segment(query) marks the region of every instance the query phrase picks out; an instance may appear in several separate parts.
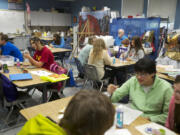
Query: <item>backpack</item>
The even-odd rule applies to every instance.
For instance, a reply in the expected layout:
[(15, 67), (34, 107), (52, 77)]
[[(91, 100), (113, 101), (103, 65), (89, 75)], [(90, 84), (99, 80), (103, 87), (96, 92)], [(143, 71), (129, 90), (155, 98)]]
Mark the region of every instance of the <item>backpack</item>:
[(7, 101), (10, 102), (15, 101), (17, 99), (18, 93), (16, 86), (5, 76), (1, 74), (0, 77), (0, 78), (2, 81), (3, 93)]
[[(67, 74), (67, 69), (64, 68), (58, 65), (57, 63), (54, 63), (50, 65), (50, 71), (54, 72), (55, 73), (60, 75), (61, 74)], [(59, 83), (53, 84), (49, 87), (55, 89), (57, 89), (59, 92), (61, 88), (62, 88), (63, 84), (62, 82), (57, 82)]]

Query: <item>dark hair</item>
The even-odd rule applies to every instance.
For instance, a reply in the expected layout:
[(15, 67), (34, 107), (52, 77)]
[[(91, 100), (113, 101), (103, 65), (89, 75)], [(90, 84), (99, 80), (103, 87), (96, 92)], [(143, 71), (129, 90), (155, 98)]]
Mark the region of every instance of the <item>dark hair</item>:
[(2, 33), (0, 33), (1, 40), (5, 40), (7, 43), (8, 39), (8, 36)]
[(136, 62), (135, 67), (134, 65), (135, 72), (142, 72), (150, 74), (155, 73), (156, 73), (156, 62), (152, 60), (147, 56), (143, 58)]
[(175, 79), (175, 82), (173, 83), (180, 83), (180, 75), (177, 75)]
[(41, 38), (35, 36), (29, 39), (31, 40), (28, 41), (33, 41), (35, 43), (40, 42), (43, 46), (43, 42), (39, 39)]
[(56, 45), (60, 45), (61, 41), (61, 39), (59, 35), (60, 34), (55, 34), (52, 36), (56, 38), (56, 40), (54, 41)]
[(61, 121), (59, 125), (65, 129), (67, 131), (68, 135), (103, 135), (107, 129), (108, 130), (113, 124), (114, 120), (115, 110), (109, 98), (101, 93), (93, 90), (85, 91), (87, 90), (83, 90), (79, 92), (72, 98), (65, 111), (64, 116)]
[[(134, 40), (135, 47), (134, 47), (136, 52), (135, 55), (137, 55), (138, 51), (141, 49), (144, 51), (141, 40), (139, 36), (134, 36), (132, 39), (133, 42)], [(132, 46), (130, 46), (130, 51), (132, 48)], [(131, 42), (131, 44), (132, 44), (132, 43)]]
[[(180, 104), (175, 104), (174, 117), (174, 128), (175, 132), (180, 133), (180, 114), (179, 116), (180, 112)], [(180, 75), (177, 75), (175, 79), (175, 83), (174, 81), (175, 85), (176, 83), (180, 83)]]

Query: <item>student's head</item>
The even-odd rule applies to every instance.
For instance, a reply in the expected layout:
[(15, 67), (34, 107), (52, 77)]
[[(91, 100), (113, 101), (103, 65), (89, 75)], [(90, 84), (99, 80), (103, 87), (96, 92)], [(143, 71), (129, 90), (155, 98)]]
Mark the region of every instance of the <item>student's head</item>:
[(131, 47), (131, 48), (135, 48), (137, 54), (138, 50), (142, 49), (143, 50), (144, 50), (142, 46), (141, 40), (139, 36), (135, 36), (132, 38)]
[(101, 59), (103, 51), (104, 49), (105, 51), (106, 47), (104, 40), (100, 38), (96, 39), (95, 40), (93, 43), (93, 52), (92, 53), (93, 57), (93, 61)]
[(178, 75), (175, 80), (174, 85), (175, 98), (175, 102), (178, 104), (180, 104), (180, 75)]
[(0, 33), (0, 45), (5, 45), (8, 40), (8, 36), (2, 33)]
[(154, 81), (156, 73), (156, 65), (155, 61), (151, 60), (149, 57), (145, 57), (141, 59), (137, 62), (136, 63), (134, 67), (136, 75), (136, 77), (140, 85), (148, 86), (153, 84), (151, 83), (155, 82)]
[(174, 89), (175, 95), (174, 93), (175, 99), (175, 103), (174, 118), (174, 128), (175, 132), (180, 133), (180, 114), (179, 116), (180, 112), (180, 75), (176, 76), (176, 78), (174, 84)]
[(59, 125), (65, 129), (67, 131), (68, 135), (104, 135), (105, 131), (109, 129), (113, 124), (114, 120), (115, 110), (109, 98), (102, 94), (102, 93), (92, 90), (88, 91), (83, 90), (79, 92), (72, 98), (65, 111), (64, 116), (61, 121)]
[(94, 36), (90, 36), (88, 39), (88, 44), (93, 45), (94, 40), (95, 42), (96, 37)]
[(60, 38), (59, 34), (54, 34), (53, 37), (53, 39), (56, 45), (60, 45)]
[(30, 39), (30, 43), (33, 49), (38, 50), (40, 50), (41, 46), (42, 48), (42, 43), (40, 39), (41, 38), (35, 37), (33, 37)]
[(118, 31), (118, 35), (121, 39), (122, 38), (124, 34), (124, 30), (123, 29), (119, 29)]

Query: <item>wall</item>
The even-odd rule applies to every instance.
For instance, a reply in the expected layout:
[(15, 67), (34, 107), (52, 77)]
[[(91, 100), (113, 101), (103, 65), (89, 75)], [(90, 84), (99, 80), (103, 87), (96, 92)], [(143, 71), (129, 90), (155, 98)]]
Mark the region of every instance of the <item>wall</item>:
[[(39, 10), (39, 8), (41, 8), (45, 10), (50, 10), (53, 6), (56, 10), (57, 7), (57, 9), (61, 9), (63, 8), (67, 10), (65, 11), (71, 12), (71, 5), (70, 3), (72, 2), (62, 2), (55, 0), (24, 0), (24, 6), (25, 8), (25, 3), (28, 2), (31, 8), (31, 10)], [(8, 9), (8, 0), (0, 0), (0, 9)]]
[(179, 16), (180, 12), (180, 0), (177, 0), (176, 11), (175, 20), (174, 29), (179, 29), (180, 27), (180, 20)]
[(71, 8), (70, 3), (72, 2), (62, 2), (55, 0), (25, 0), (25, 2), (28, 2), (31, 8), (31, 10), (39, 10), (39, 8), (41, 8), (45, 10), (50, 10), (51, 8), (60, 9), (64, 8), (65, 10), (70, 12), (71, 10)]
[(94, 6), (98, 7), (97, 8), (97, 10), (99, 10), (103, 8), (105, 6), (107, 6), (111, 8), (111, 10), (116, 10), (120, 11), (121, 14), (121, 0), (76, 0), (74, 3), (73, 1), (71, 5), (72, 7), (72, 15), (74, 16), (78, 16), (78, 13), (82, 10), (80, 9), (84, 6), (87, 6), (91, 8)]

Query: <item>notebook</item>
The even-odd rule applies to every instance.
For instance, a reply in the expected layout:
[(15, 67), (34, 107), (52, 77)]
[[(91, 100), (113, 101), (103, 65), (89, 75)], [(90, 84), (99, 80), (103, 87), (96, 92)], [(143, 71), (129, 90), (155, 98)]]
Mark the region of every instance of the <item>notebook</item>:
[(10, 74), (9, 77), (11, 81), (22, 80), (31, 80), (32, 78), (31, 74), (27, 73), (23, 73), (21, 74)]

